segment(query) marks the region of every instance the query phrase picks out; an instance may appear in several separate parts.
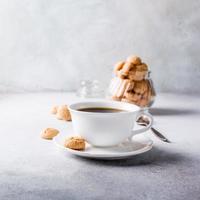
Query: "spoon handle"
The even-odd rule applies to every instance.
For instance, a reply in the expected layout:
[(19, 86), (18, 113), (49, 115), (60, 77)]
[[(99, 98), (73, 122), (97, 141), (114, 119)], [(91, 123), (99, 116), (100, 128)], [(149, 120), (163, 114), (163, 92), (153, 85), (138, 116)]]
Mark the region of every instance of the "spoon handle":
[(169, 143), (170, 143), (172, 142), (167, 139), (167, 138), (154, 128), (152, 126), (151, 129), (155, 136), (156, 136), (163, 141)]

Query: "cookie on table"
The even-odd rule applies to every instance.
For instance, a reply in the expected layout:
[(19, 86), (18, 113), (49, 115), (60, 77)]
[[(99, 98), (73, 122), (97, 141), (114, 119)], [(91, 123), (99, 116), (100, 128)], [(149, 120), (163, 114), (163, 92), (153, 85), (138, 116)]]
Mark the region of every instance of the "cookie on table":
[(60, 133), (59, 132), (57, 129), (53, 128), (46, 128), (46, 129), (42, 131), (41, 136), (43, 139), (51, 140)]
[(54, 106), (53, 108), (52, 106), (51, 113), (52, 114), (57, 114), (58, 106)]
[(70, 121), (71, 121), (71, 115), (67, 105), (63, 105), (58, 107), (56, 115), (57, 119), (61, 120)]

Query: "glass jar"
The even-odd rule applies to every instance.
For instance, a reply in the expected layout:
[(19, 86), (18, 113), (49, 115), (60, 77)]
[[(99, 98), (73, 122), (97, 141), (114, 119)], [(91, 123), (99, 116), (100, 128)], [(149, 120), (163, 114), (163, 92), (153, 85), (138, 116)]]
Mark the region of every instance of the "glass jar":
[(109, 88), (108, 94), (109, 98), (113, 99), (113, 100), (126, 102), (134, 104), (139, 106), (142, 108), (151, 107), (154, 102), (156, 94), (152, 79), (150, 75), (151, 73), (149, 70), (143, 80), (138, 81), (125, 78), (123, 79), (119, 77), (114, 77), (111, 81)]
[(101, 98), (105, 97), (105, 93), (102, 86), (98, 80), (82, 80), (78, 89), (76, 93), (77, 95), (78, 96), (82, 98)]

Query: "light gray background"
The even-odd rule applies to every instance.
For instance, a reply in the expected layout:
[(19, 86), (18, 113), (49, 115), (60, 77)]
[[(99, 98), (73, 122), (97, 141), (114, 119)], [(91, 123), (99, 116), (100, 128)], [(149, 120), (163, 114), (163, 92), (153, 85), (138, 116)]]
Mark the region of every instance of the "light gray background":
[(158, 91), (171, 92), (187, 92), (200, 93), (200, 17), (200, 1), (196, 0), (150, 0), (66, 0), (0, 0), (0, 91), (19, 91), (72, 90), (76, 88), (80, 79), (98, 79), (106, 85), (109, 81), (114, 63), (132, 54), (139, 54), (149, 65), (153, 73), (152, 76)]

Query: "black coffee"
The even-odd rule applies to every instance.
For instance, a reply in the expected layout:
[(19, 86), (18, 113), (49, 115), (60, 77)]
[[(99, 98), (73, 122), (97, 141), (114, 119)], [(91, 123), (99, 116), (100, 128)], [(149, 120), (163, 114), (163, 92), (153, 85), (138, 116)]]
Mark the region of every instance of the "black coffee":
[(117, 109), (113, 108), (101, 107), (93, 107), (89, 108), (82, 108), (77, 110), (80, 111), (87, 112), (100, 113), (111, 113), (124, 112), (124, 110)]

